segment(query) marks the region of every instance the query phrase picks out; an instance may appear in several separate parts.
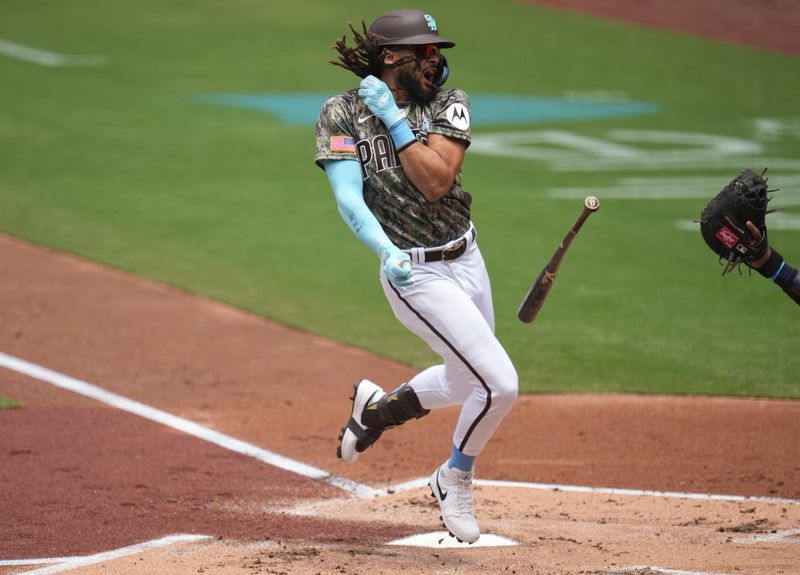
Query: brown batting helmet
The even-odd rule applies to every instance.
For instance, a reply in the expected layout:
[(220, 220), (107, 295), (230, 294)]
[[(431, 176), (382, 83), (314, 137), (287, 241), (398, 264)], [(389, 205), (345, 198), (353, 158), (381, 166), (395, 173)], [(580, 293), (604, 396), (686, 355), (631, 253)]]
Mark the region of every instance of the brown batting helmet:
[(380, 16), (369, 26), (368, 33), (378, 39), (378, 45), (385, 46), (418, 45), (435, 44), (442, 48), (453, 48), (455, 44), (439, 36), (437, 23), (431, 15), (421, 11), (412, 9), (398, 9), (386, 13)]

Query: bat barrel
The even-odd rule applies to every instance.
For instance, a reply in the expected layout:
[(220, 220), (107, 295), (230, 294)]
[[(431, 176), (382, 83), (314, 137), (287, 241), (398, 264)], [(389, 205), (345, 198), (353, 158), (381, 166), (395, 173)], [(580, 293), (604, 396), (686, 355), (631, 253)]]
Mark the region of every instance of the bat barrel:
[(546, 266), (540, 273), (523, 300), (516, 315), (521, 322), (529, 323), (533, 321), (541, 308), (547, 295), (555, 280), (556, 274), (550, 272)]

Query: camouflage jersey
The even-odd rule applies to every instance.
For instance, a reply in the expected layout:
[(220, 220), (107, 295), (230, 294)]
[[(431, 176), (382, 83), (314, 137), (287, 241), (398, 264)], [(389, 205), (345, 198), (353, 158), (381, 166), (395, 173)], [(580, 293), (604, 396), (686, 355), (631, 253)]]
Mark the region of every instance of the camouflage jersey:
[[(322, 167), (323, 160), (358, 160), (361, 166), (365, 203), (379, 221), (390, 240), (399, 248), (430, 247), (442, 245), (465, 234), (469, 229), (471, 196), (460, 187), (460, 171), (449, 191), (435, 202), (430, 203), (405, 175), (388, 130), (380, 119), (373, 115), (354, 90), (329, 98), (322, 108), (316, 128), (316, 164)], [(469, 118), (469, 103), (466, 93), (456, 89), (439, 90), (433, 102), (423, 106), (414, 103), (406, 109), (408, 121), (418, 141), (427, 146), (428, 134), (440, 134), (470, 144)]]

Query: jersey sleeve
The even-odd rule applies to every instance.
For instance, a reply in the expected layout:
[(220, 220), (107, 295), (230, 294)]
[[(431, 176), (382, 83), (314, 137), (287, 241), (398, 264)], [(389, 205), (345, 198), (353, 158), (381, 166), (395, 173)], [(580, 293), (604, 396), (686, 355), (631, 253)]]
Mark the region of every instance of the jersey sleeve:
[(469, 99), (466, 93), (459, 89), (453, 89), (445, 92), (437, 103), (428, 133), (444, 135), (464, 142), (469, 145), (471, 141), (470, 130), (471, 111)]
[(315, 162), (319, 167), (323, 168), (322, 162), (326, 160), (357, 160), (355, 134), (352, 114), (345, 94), (329, 98), (323, 105), (316, 126), (316, 139)]

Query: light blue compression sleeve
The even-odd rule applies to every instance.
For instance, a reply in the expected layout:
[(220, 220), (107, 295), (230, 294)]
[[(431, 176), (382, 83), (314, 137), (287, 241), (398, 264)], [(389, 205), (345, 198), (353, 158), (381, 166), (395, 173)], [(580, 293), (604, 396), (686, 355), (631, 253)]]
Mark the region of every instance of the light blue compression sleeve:
[(374, 215), (369, 209), (363, 199), (363, 185), (360, 164), (354, 160), (330, 160), (324, 162), (324, 167), (335, 196), (340, 214), (350, 228), (359, 239), (381, 258), (388, 250), (394, 247)]

